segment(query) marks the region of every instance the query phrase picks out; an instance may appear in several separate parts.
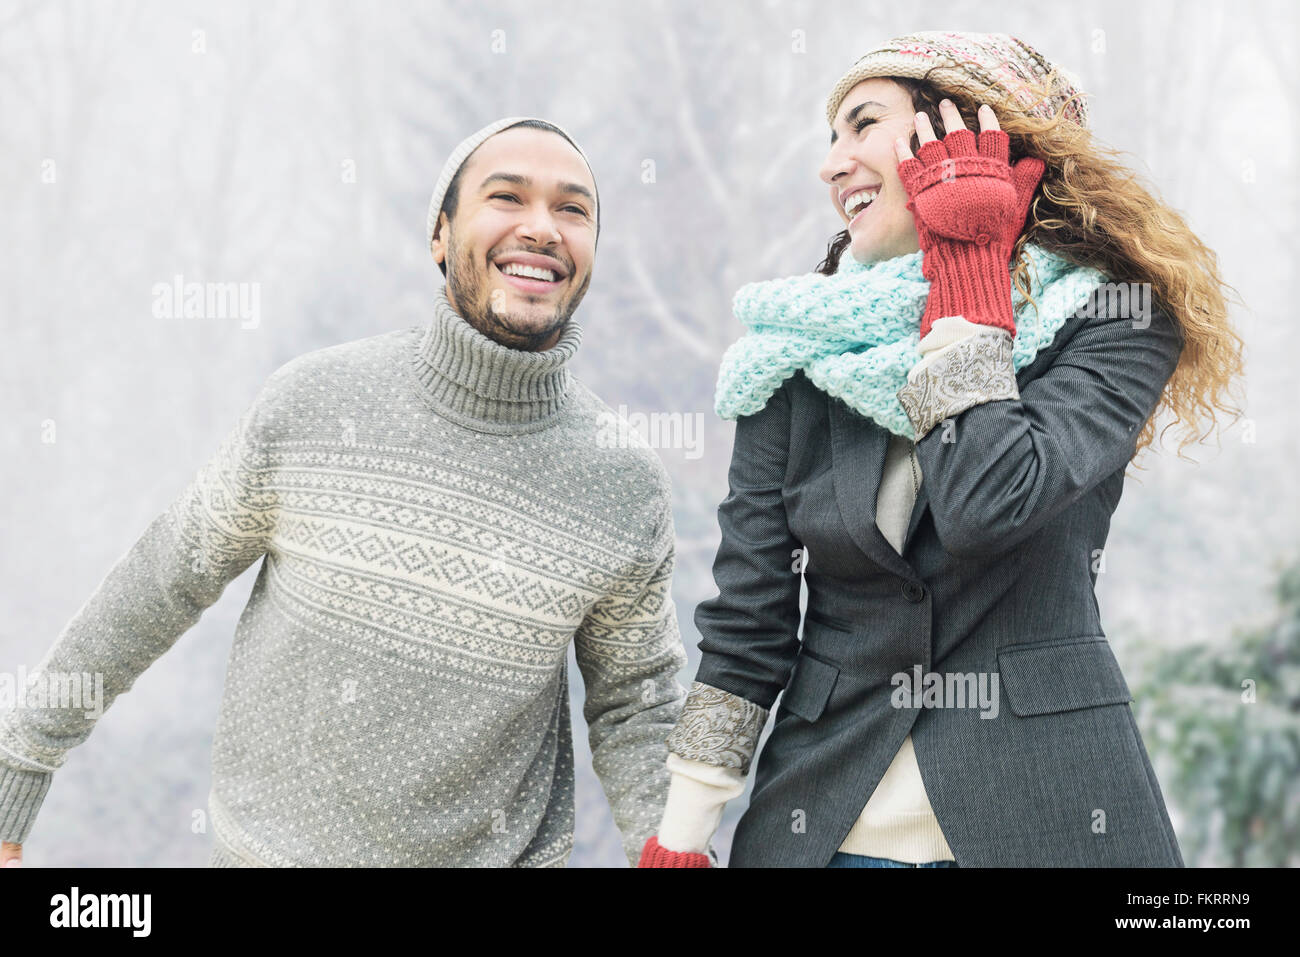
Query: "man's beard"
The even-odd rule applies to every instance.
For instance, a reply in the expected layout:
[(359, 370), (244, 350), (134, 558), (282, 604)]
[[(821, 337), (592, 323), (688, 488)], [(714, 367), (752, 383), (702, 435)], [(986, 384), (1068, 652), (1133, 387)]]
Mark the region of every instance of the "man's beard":
[(493, 305), (486, 272), (479, 270), (468, 252), (462, 249), (451, 236), (448, 242), (448, 286), (465, 320), (480, 333), (506, 347), (524, 351), (538, 351), (566, 325), (584, 296), (590, 281), (589, 273), (580, 288), (558, 303), (551, 318), (542, 327), (533, 327), (506, 311)]

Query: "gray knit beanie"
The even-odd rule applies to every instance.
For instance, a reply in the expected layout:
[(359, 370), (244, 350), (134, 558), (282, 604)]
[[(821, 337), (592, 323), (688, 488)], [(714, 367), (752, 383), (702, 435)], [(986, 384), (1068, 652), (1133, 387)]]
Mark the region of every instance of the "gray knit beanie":
[[(489, 124), (466, 138), (452, 151), (443, 168), (433, 192), (428, 211), (426, 234), (426, 249), (431, 247), (446, 193), (458, 170), (478, 146), (493, 135), (511, 127), (535, 118), (529, 117), (507, 117)], [(591, 165), (586, 155), (573, 138), (557, 124), (542, 120), (561, 130), (562, 134), (579, 153), (591, 172)], [(600, 222), (600, 201), (597, 187), (596, 194), (596, 244), (598, 245)], [(593, 170), (592, 177), (594, 184), (595, 178)]]

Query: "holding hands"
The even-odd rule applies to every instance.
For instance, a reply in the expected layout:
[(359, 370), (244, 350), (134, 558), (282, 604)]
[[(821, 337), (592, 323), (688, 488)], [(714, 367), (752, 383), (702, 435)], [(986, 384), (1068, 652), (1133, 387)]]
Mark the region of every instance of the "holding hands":
[(895, 140), (899, 177), (910, 198), (906, 208), (912, 210), (923, 256), (922, 272), (932, 285), (919, 332), (925, 337), (937, 317), (961, 315), (969, 321), (1002, 328), (1014, 337), (1015, 324), (1011, 306), (1009, 264), (1011, 252), (1022, 231), (1032, 197), (1046, 167), (1041, 159), (1026, 156), (1013, 167), (1009, 166), (1009, 139), (988, 105), (979, 108), (980, 136), (967, 129), (956, 107), (946, 98), (939, 106), (948, 133), (940, 142), (924, 112), (916, 114), (916, 132), (921, 145), (915, 158), (904, 137)]
[(658, 843), (657, 835), (649, 837), (643, 847), (642, 855), (637, 868), (713, 868), (709, 855), (703, 853), (677, 852), (666, 849)]

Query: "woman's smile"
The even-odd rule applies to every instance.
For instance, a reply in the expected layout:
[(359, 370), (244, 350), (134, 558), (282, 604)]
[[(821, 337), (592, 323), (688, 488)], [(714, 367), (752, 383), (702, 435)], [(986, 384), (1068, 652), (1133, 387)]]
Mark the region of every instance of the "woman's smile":
[(849, 224), (850, 230), (872, 210), (876, 204), (872, 201), (855, 213)]
[[(851, 217), (849, 224), (850, 228), (867, 210), (872, 209), (883, 188), (878, 184), (874, 186), (854, 187), (842, 194), (842, 205), (846, 217)], [(859, 205), (863, 203), (867, 205)]]

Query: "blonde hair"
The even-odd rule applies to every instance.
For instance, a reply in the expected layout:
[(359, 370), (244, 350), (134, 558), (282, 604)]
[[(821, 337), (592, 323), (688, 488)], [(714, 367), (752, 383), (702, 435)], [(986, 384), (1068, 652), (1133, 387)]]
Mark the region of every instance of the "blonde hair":
[[(1176, 426), (1181, 437), (1177, 451), (1209, 435), (1219, 423), (1215, 411), (1235, 413), (1234, 423), (1244, 410), (1225, 401), (1243, 370), (1242, 341), (1229, 320), (1226, 290), (1236, 291), (1221, 279), (1217, 255), (1194, 234), (1181, 215), (1158, 198), (1120, 159), (1121, 153), (1098, 144), (1089, 131), (1064, 118), (1069, 101), (1064, 101), (1049, 120), (1009, 107), (1004, 94), (992, 90), (1000, 127), (1008, 134), (1012, 164), (1025, 155), (1043, 159), (1047, 168), (1030, 207), (1026, 228), (1014, 248), (1013, 283), (1029, 299), (1029, 263), (1022, 250), (1029, 241), (1081, 265), (1095, 268), (1111, 278), (1136, 277), (1151, 284), (1152, 298), (1178, 325), (1185, 343), (1176, 368), (1166, 384), (1159, 403), (1139, 433), (1133, 462), (1155, 437), (1155, 417), (1162, 408), (1174, 416), (1163, 431)], [(887, 77), (908, 90), (916, 111), (928, 114), (937, 136), (946, 135), (938, 105), (945, 96), (955, 104), (969, 130), (978, 130), (979, 91), (940, 86), (926, 79)], [(832, 273), (850, 239), (846, 230), (834, 238), (818, 271)], [(1046, 100), (1053, 90), (1056, 73), (1029, 89)], [(912, 153), (919, 151), (919, 142), (913, 133)], [(1199, 429), (1202, 419), (1209, 419), (1204, 432)]]

